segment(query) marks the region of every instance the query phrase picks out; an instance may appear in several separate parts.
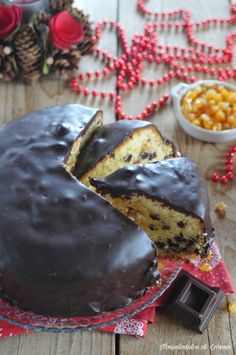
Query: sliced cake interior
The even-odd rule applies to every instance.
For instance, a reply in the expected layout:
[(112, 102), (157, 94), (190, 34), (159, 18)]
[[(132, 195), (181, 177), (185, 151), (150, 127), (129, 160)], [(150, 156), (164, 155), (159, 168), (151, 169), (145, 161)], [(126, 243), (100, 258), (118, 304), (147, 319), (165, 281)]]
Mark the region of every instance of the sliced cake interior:
[(100, 127), (95, 130), (89, 141), (82, 149), (78, 157), (73, 174), (86, 185), (90, 187), (90, 178), (100, 178), (106, 176), (119, 169), (128, 165), (149, 162), (153, 162), (175, 156), (176, 150), (173, 143), (162, 137), (156, 126), (144, 121), (120, 121)]
[(91, 179), (91, 184), (96, 187), (96, 191), (99, 193), (114, 206), (131, 219), (145, 231), (155, 243), (158, 249), (159, 255), (189, 255), (193, 253), (205, 257), (208, 253), (209, 247), (214, 237), (214, 230), (212, 226), (209, 214), (209, 207), (208, 194), (203, 177), (195, 164), (192, 160), (185, 158), (175, 158), (152, 164), (138, 165), (126, 167), (117, 171), (103, 179)]
[(65, 167), (68, 172), (72, 173), (76, 164), (76, 162), (81, 150), (88, 142), (91, 137), (98, 127), (102, 126), (103, 122), (103, 116), (101, 111), (98, 111), (91, 120), (91, 121), (88, 127), (86, 127), (86, 130), (80, 134), (78, 138), (74, 140), (73, 144), (65, 160)]

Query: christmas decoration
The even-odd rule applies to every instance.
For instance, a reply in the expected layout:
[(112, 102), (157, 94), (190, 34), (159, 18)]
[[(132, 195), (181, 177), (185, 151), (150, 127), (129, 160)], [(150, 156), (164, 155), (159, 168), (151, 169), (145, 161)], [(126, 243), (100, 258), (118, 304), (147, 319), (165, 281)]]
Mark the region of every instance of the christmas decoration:
[(41, 70), (43, 54), (44, 50), (43, 49), (43, 45), (34, 31), (30, 26), (25, 25), (20, 28), (15, 37), (14, 40), (15, 57), (20, 72), (25, 81), (30, 84), (38, 80), (41, 74)]
[(220, 182), (221, 184), (225, 184), (229, 181), (233, 179), (234, 179), (233, 169), (233, 162), (234, 154), (236, 154), (236, 145), (232, 146), (232, 148), (231, 146), (226, 155), (225, 164), (225, 174), (223, 175), (222, 176), (215, 172), (216, 173), (213, 173), (211, 177), (212, 181), (216, 182)]
[[(73, 8), (71, 0), (49, 0), (48, 11), (46, 6), (40, 7), (47, 10), (39, 12), (33, 10), (38, 6), (39, 0), (35, 0), (35, 6), (33, 1), (25, 7), (25, 2), (19, 5), (0, 5), (0, 80), (5, 82), (10, 81), (17, 77), (22, 78), (29, 84), (34, 84), (43, 75), (55, 73), (67, 79), (76, 75), (81, 57), (90, 52), (93, 45), (92, 32), (91, 24), (87, 16), (81, 11)], [(43, 0), (40, 1), (41, 6)]]
[[(96, 44), (92, 52), (95, 58), (100, 58), (105, 65), (103, 70), (89, 71), (72, 79), (69, 85), (74, 91), (81, 95), (96, 97), (114, 102), (116, 110), (117, 119), (140, 120), (146, 119), (156, 112), (169, 101), (169, 92), (152, 102), (147, 104), (143, 111), (135, 116), (125, 113), (123, 109), (123, 103), (122, 92), (130, 91), (139, 85), (146, 86), (155, 89), (168, 84), (172, 79), (179, 79), (184, 82), (193, 83), (199, 80), (195, 74), (205, 76), (222, 81), (226, 81), (230, 79), (236, 79), (236, 67), (231, 67), (234, 59), (234, 42), (236, 38), (236, 32), (231, 32), (226, 38), (225, 46), (221, 48), (205, 42), (201, 42), (194, 37), (194, 32), (218, 26), (227, 27), (236, 24), (236, 2), (230, 6), (231, 14), (225, 19), (215, 17), (199, 22), (192, 22), (189, 11), (181, 9), (169, 12), (155, 12), (146, 8), (144, 0), (137, 0), (138, 11), (149, 20), (144, 29), (144, 33), (134, 35), (129, 46), (125, 31), (118, 22), (105, 20), (97, 23), (93, 40)], [(103, 31), (108, 28), (115, 30), (120, 40), (122, 52), (119, 57), (113, 56), (98, 45)], [(183, 31), (186, 35), (190, 47), (186, 48), (176, 45), (161, 45), (158, 40), (158, 31), (172, 31), (176, 32)], [(111, 75), (117, 75), (117, 81), (116, 92), (99, 91), (87, 88), (82, 82), (101, 78), (105, 78)], [(234, 145), (227, 154), (225, 175), (221, 176), (217, 173), (212, 174), (211, 179), (222, 184), (226, 184), (234, 179), (233, 168), (233, 156), (236, 150)], [(143, 76), (144, 62), (158, 65), (163, 64), (169, 67), (169, 72), (154, 80), (148, 80)]]
[(14, 30), (20, 25), (22, 18), (22, 9), (19, 7), (15, 6), (7, 7), (3, 5), (0, 5), (0, 39), (4, 39), (11, 35)]
[[(98, 22), (93, 39), (96, 44), (93, 49), (93, 55), (101, 59), (105, 64), (104, 69), (93, 72), (89, 71), (74, 78), (70, 83), (70, 87), (79, 94), (86, 96), (99, 97), (111, 100), (115, 102), (117, 119), (137, 119), (139, 120), (146, 119), (161, 108), (165, 103), (169, 101), (169, 92), (167, 92), (160, 98), (152, 102), (147, 104), (143, 111), (136, 116), (126, 114), (123, 109), (123, 105), (122, 92), (131, 90), (139, 85), (148, 86), (154, 89), (168, 84), (172, 79), (180, 79), (181, 81), (193, 83), (199, 79), (194, 74), (198, 74), (223, 81), (228, 80), (232, 78), (236, 78), (236, 68), (226, 67), (226, 64), (231, 64), (234, 56), (234, 41), (236, 37), (236, 32), (231, 32), (226, 39), (226, 43), (224, 48), (219, 48), (211, 44), (205, 42), (201, 42), (194, 37), (195, 32), (200, 30), (218, 26), (225, 27), (236, 23), (236, 4), (231, 4), (231, 13), (228, 18), (222, 19), (213, 17), (209, 19), (199, 22), (192, 22), (189, 11), (181, 9), (169, 12), (155, 12), (148, 9), (144, 3), (148, 1), (141, 0), (137, 0), (138, 11), (150, 21), (146, 25), (142, 34), (135, 34), (132, 39), (130, 46), (127, 41), (125, 31), (120, 24), (114, 21), (105, 21)], [(115, 29), (120, 40), (122, 52), (119, 57), (112, 55), (98, 46), (102, 33), (106, 28)], [(111, 92), (91, 90), (82, 84), (85, 81), (106, 77), (112, 74), (117, 76), (117, 93)], [(163, 45), (158, 42), (158, 31), (172, 31), (183, 31), (188, 41), (189, 47), (185, 48), (175, 45)], [(154, 80), (148, 80), (143, 76), (144, 66), (144, 62), (152, 63), (157, 65), (164, 64), (169, 67), (169, 72), (161, 77)]]

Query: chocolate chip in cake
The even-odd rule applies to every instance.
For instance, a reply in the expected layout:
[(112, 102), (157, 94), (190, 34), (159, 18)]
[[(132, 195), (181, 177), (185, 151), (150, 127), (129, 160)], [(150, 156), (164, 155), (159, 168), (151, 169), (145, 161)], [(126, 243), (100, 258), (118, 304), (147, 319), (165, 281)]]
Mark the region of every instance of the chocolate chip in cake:
[(181, 235), (176, 236), (174, 237), (176, 241), (181, 242), (186, 242), (186, 239)]
[(172, 247), (176, 248), (180, 248), (179, 244), (173, 241), (172, 239), (168, 238), (167, 237), (167, 241), (168, 245), (172, 248)]
[(152, 152), (154, 153), (150, 153), (149, 158), (149, 160), (151, 160), (155, 158), (156, 158), (156, 152)]
[(149, 153), (147, 152), (144, 152), (140, 153), (141, 160), (142, 159), (147, 159), (149, 157)]
[(182, 221), (178, 221), (177, 224), (180, 228), (183, 228), (187, 225)]
[(166, 225), (164, 225), (160, 228), (163, 230), (170, 230), (170, 226)]
[(159, 229), (154, 225), (149, 225), (149, 229), (153, 231)]
[(171, 246), (174, 244), (172, 240), (169, 238), (167, 238), (167, 243), (170, 247)]
[(156, 213), (151, 213), (150, 216), (151, 219), (154, 220), (160, 220), (160, 216)]
[(132, 154), (129, 154), (124, 160), (124, 162), (130, 162), (132, 158)]

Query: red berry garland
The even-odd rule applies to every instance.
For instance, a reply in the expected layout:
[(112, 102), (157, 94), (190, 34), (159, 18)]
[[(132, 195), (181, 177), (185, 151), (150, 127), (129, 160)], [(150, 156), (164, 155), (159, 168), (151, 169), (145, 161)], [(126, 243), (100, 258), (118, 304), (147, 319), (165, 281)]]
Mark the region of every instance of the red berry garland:
[(233, 169), (233, 161), (234, 155), (236, 152), (236, 145), (234, 146), (232, 146), (228, 151), (226, 155), (226, 159), (225, 161), (226, 165), (225, 170), (225, 175), (220, 176), (217, 172), (213, 173), (211, 177), (212, 181), (217, 182), (219, 181), (222, 184), (226, 184), (228, 181), (233, 179), (234, 178)]
[[(146, 8), (143, 0), (137, 0), (138, 9), (142, 15), (152, 18), (152, 22), (147, 23), (144, 30), (144, 34), (134, 34), (130, 47), (128, 43), (125, 32), (121, 25), (114, 21), (105, 20), (97, 24), (93, 40), (97, 44), (103, 32), (107, 27), (114, 28), (119, 36), (123, 54), (119, 57), (115, 57), (110, 54), (96, 45), (93, 50), (94, 55), (101, 58), (106, 63), (106, 67), (102, 70), (83, 74), (71, 81), (70, 86), (78, 93), (86, 96), (90, 95), (94, 97), (98, 96), (105, 99), (115, 100), (117, 119), (139, 119), (137, 120), (147, 119), (154, 111), (158, 111), (169, 99), (169, 94), (167, 93), (157, 101), (154, 101), (146, 106), (142, 112), (135, 117), (124, 113), (122, 109), (122, 98), (118, 93), (92, 90), (82, 86), (82, 82), (86, 79), (90, 79), (106, 77), (113, 72), (117, 73), (117, 91), (130, 91), (139, 84), (152, 87), (160, 87), (175, 78), (181, 79), (183, 81), (192, 83), (198, 80), (193, 73), (201, 73), (222, 81), (232, 78), (236, 78), (236, 68), (211, 67), (215, 64), (231, 63), (233, 59), (233, 46), (236, 35), (236, 31), (227, 36), (226, 44), (225, 48), (221, 49), (213, 45), (198, 41), (193, 34), (194, 30), (204, 29), (211, 26), (222, 25), (230, 25), (236, 22), (236, 5), (231, 5), (231, 15), (225, 19), (212, 18), (204, 21), (192, 23), (189, 11), (180, 9), (170, 12), (154, 12)], [(181, 30), (186, 33), (190, 48), (184, 48), (176, 45), (172, 46), (168, 45), (165, 46), (158, 43), (158, 39), (157, 30), (173, 29), (177, 31)], [(148, 80), (142, 76), (144, 61), (158, 65), (162, 63), (169, 65), (170, 71), (162, 77), (156, 80)]]
[[(118, 119), (139, 120), (147, 119), (154, 111), (158, 111), (169, 99), (169, 94), (167, 93), (158, 100), (149, 104), (135, 117), (124, 112), (122, 106), (122, 97), (118, 94), (112, 91), (111, 92), (92, 90), (82, 86), (83, 80), (106, 77), (114, 72), (117, 76), (117, 92), (130, 91), (139, 84), (153, 88), (162, 86), (173, 79), (177, 78), (183, 81), (192, 83), (198, 80), (193, 73), (200, 73), (221, 81), (225, 81), (236, 77), (236, 68), (227, 67), (219, 67), (219, 64), (232, 63), (234, 54), (233, 49), (236, 32), (229, 34), (226, 39), (226, 45), (222, 49), (210, 44), (198, 41), (194, 36), (194, 31), (207, 28), (218, 25), (223, 26), (231, 25), (236, 23), (236, 4), (231, 4), (231, 15), (226, 19), (213, 18), (199, 22), (192, 23), (189, 11), (180, 9), (168, 12), (155, 12), (148, 9), (144, 4), (144, 0), (137, 0), (137, 6), (139, 11), (143, 16), (147, 16), (150, 22), (145, 26), (143, 34), (135, 34), (132, 39), (131, 45), (129, 47), (125, 32), (121, 25), (114, 21), (105, 20), (97, 24), (93, 41), (97, 44), (101, 37), (103, 31), (108, 27), (115, 30), (119, 36), (121, 44), (122, 52), (120, 57), (113, 56), (98, 46), (94, 46), (93, 53), (96, 57), (100, 57), (106, 64), (104, 69), (82, 74), (72, 80), (69, 85), (79, 94), (87, 96), (99, 97), (115, 101), (116, 113)], [(157, 30), (166, 30), (174, 29), (176, 32), (181, 30), (186, 34), (190, 48), (185, 48), (175, 45), (172, 46), (159, 44), (158, 39)], [(162, 77), (155, 80), (148, 80), (142, 76), (144, 68), (143, 61), (158, 65), (162, 63), (169, 65), (170, 71)], [(223, 184), (234, 178), (233, 171), (233, 157), (236, 150), (236, 146), (233, 146), (227, 154), (226, 167), (226, 174), (221, 176), (215, 172), (212, 176), (212, 181), (219, 181)], [(213, 67), (213, 65), (218, 65), (218, 67)]]

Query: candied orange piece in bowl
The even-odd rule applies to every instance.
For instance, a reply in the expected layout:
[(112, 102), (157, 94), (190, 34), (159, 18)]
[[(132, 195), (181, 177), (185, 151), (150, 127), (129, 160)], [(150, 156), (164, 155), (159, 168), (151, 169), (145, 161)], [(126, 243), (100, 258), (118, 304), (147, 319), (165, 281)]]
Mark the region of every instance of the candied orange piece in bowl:
[(174, 108), (179, 122), (183, 129), (192, 136), (198, 139), (209, 142), (224, 142), (236, 138), (236, 86), (218, 81), (214, 80), (207, 80), (205, 81), (200, 81), (189, 85), (184, 83), (180, 83), (173, 88), (171, 93), (174, 105)]

